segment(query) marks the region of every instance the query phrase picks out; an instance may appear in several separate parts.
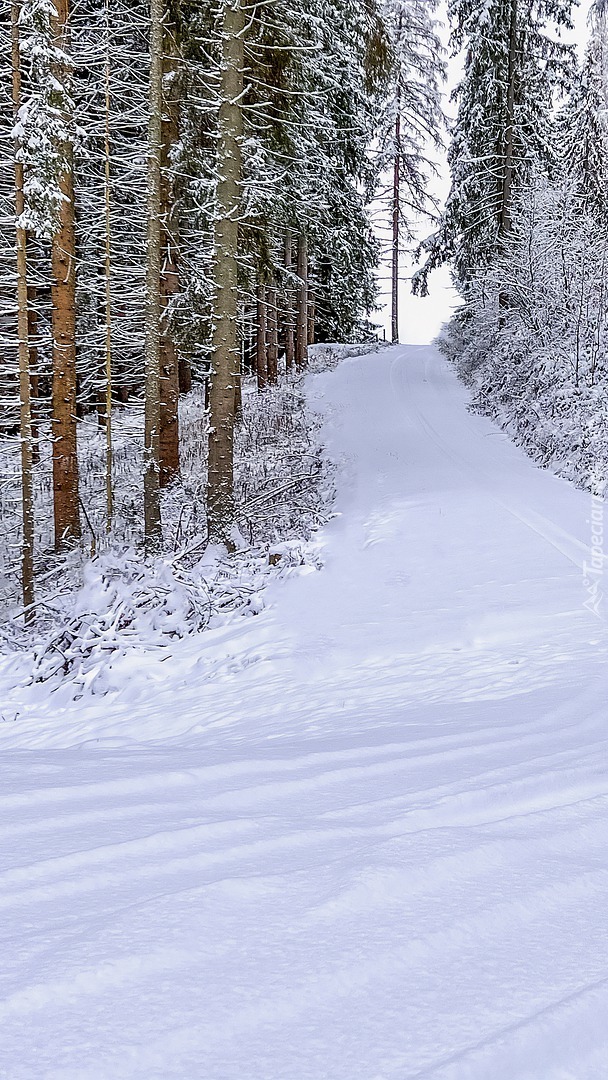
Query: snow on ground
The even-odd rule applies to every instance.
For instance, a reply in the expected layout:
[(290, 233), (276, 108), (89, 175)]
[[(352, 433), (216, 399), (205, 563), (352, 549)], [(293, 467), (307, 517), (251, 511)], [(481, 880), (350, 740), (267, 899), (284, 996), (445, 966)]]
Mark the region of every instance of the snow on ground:
[(0, 729), (1, 767), (0, 982), (0, 1076), (12, 1080), (170, 1080), (604, 1080), (608, 1074), (608, 782), (607, 735), (608, 641), (600, 576), (591, 577), (592, 497), (535, 466), (484, 418), (467, 414), (465, 393), (434, 349), (420, 346), (350, 360), (310, 381), (310, 395), (327, 418), (324, 433), (330, 454), (340, 465), (336, 518), (322, 531), (325, 568), (270, 585), (267, 611), (141, 657), (125, 657), (121, 692), (72, 702), (40, 685), (11, 696)]

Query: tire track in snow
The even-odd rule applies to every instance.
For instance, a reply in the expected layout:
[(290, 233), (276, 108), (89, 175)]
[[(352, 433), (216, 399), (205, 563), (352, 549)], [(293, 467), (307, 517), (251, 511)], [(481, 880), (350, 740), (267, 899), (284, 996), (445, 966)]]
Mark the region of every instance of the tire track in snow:
[[(410, 367), (395, 359), (391, 368), (391, 384), (407, 402), (407, 413), (413, 415), (421, 430), (444, 455), (449, 462), (459, 468), (470, 481), (472, 475), (486, 496), (539, 537), (543, 539), (579, 569), (583, 570), (585, 565), (591, 565), (592, 553), (590, 547), (552, 521), (528, 506), (516, 505), (495, 494), (496, 482), (479, 463), (479, 458), (466, 458), (456, 447), (461, 445), (461, 440), (454, 439), (452, 443), (447, 442), (444, 435), (440, 434), (427, 415), (416, 402), (419, 397), (412, 385)], [(438, 378), (439, 367), (438, 354), (434, 353), (432, 358), (428, 353), (425, 363), (425, 378), (434, 385), (437, 394), (445, 393), (446, 377)], [(458, 420), (478, 445), (482, 442), (477, 428), (472, 424), (465, 425), (463, 421), (469, 414), (464, 410), (458, 413)], [(402, 378), (398, 379), (394, 375), (397, 370)], [(480, 451), (487, 449), (481, 444)], [(445, 360), (441, 362), (445, 371)], [(496, 434), (502, 434), (497, 427)]]
[[(242, 864), (270, 857), (276, 870), (275, 856), (309, 848), (332, 849), (347, 841), (366, 840), (379, 842), (439, 829), (478, 828), (532, 816), (576, 808), (590, 802), (605, 801), (608, 797), (608, 785), (605, 778), (585, 780), (572, 768), (562, 777), (552, 777), (552, 783), (540, 790), (534, 776), (504, 779), (499, 783), (477, 785), (470, 790), (455, 790), (448, 785), (412, 792), (398, 814), (371, 824), (328, 824), (331, 815), (307, 816), (307, 828), (289, 828), (291, 815), (284, 810), (301, 788), (294, 782), (274, 787), (272, 794), (257, 788), (250, 790), (251, 819), (198, 823), (87, 849), (0, 872), (0, 911), (24, 904), (74, 896), (100, 889), (113, 889), (129, 881), (171, 877), (187, 869), (196, 875), (213, 870), (213, 881), (217, 881), (217, 870), (236, 862)], [(349, 767), (341, 778), (337, 773), (325, 774), (305, 782), (308, 792), (340, 780), (352, 783), (354, 775), (362, 778), (362, 771)], [(269, 828), (268, 820), (272, 828), (281, 828), (278, 834), (234, 844), (234, 839)], [(232, 792), (223, 797), (213, 796), (207, 803), (211, 805), (231, 800)], [(407, 770), (408, 761), (394, 763), (393, 772)], [(276, 799), (273, 817), (268, 819), (268, 799)], [(370, 770), (365, 779), (374, 778), (378, 770)], [(256, 801), (266, 794), (256, 814)], [(349, 813), (346, 807), (339, 812), (342, 819)], [(379, 808), (372, 803), (371, 810), (376, 817)]]
[[(542, 1042), (553, 1041), (563, 1034), (564, 1026), (572, 1027), (578, 1040), (581, 1031), (589, 1032), (593, 1028), (604, 1046), (585, 1055), (588, 1061), (601, 1064), (602, 1072), (596, 1075), (603, 1077), (608, 1057), (608, 1038), (605, 1025), (606, 1011), (608, 1007), (608, 975), (585, 985), (546, 1004), (515, 1022), (504, 1026), (477, 1042), (443, 1058), (411, 1075), (407, 1080), (463, 1080), (468, 1076), (485, 1076), (478, 1069), (495, 1068), (489, 1054), (494, 1061), (498, 1053), (504, 1065), (514, 1071), (509, 1075), (521, 1077), (523, 1068), (527, 1080), (538, 1080), (539, 1072), (529, 1070), (539, 1039), (538, 1028), (542, 1028)], [(570, 1080), (589, 1075), (577, 1054), (576, 1069), (585, 1071), (566, 1072), (564, 1062), (555, 1069), (543, 1064), (544, 1055), (541, 1048), (542, 1057), (536, 1066), (532, 1064), (532, 1069), (541, 1068), (543, 1080)]]
[[(608, 873), (604, 825), (608, 808), (604, 675), (578, 662), (587, 640), (569, 625), (572, 687), (554, 679), (561, 658), (551, 655), (535, 686), (527, 674), (490, 692), (491, 665), (474, 651), (463, 662), (478, 663), (474, 685), (462, 689), (463, 671), (401, 642), (402, 624), (395, 620), (395, 640), (379, 661), (372, 644), (354, 674), (367, 696), (356, 697), (345, 726), (322, 732), (343, 748), (308, 752), (319, 744), (306, 725), (328, 692), (327, 683), (297, 691), (280, 671), (268, 689), (269, 708), (299, 709), (302, 727), (280, 744), (240, 725), (232, 741), (219, 730), (213, 750), (189, 734), (180, 747), (74, 753), (55, 774), (59, 789), (39, 777), (39, 788), (0, 797), (0, 833), (23, 865), (3, 866), (0, 885), (4, 1002), (0, 1002), (3, 1045), (9, 1080), (94, 1078), (253, 1080), (504, 1080), (562, 1080), (566, 1067), (577, 1080), (590, 1080), (607, 1040), (601, 1022), (606, 996)], [(491, 480), (466, 461), (452, 423), (441, 433), (428, 399), (412, 381), (405, 389), (419, 452), (454, 467), (491, 507)], [(541, 526), (567, 550), (576, 538), (546, 520)], [(217, 688), (218, 715), (235, 703), (222, 682)], [(391, 529), (390, 505), (383, 521), (380, 488), (369, 511)], [(330, 690), (348, 693), (349, 668)], [(383, 554), (370, 552), (365, 567), (376, 572)], [(448, 612), (458, 593), (449, 591), (438, 603)], [(516, 524), (530, 549), (530, 523)], [(579, 1048), (582, 1033), (591, 1032), (594, 1046)], [(180, 704), (193, 708), (195, 683)], [(109, 777), (91, 782), (98, 762)], [(395, 533), (404, 527), (404, 515), (395, 513)], [(384, 406), (379, 400), (373, 417), (382, 420)], [(405, 485), (397, 509), (408, 504)], [(34, 783), (25, 769), (22, 786)]]

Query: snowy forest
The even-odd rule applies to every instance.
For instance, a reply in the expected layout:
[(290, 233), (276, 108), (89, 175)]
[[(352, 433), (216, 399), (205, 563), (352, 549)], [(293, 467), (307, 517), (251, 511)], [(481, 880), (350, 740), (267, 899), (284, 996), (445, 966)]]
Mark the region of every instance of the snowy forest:
[(465, 51), (464, 74), (456, 93), (458, 111), (448, 150), (452, 185), (438, 230), (423, 245), (424, 263), (413, 282), (424, 293), (431, 269), (448, 261), (464, 304), (444, 335), (443, 347), (473, 392), (473, 405), (494, 418), (542, 464), (555, 466), (562, 474), (602, 495), (608, 478), (607, 404), (607, 325), (608, 69), (608, 6), (601, 0), (590, 5), (587, 43), (580, 58), (567, 33), (575, 6), (569, 0), (529, 3), (451, 3), (454, 45)]
[[(31, 0), (10, 5), (2, 24), (2, 158), (15, 167), (3, 169), (1, 294), (2, 591), (10, 612), (16, 608), (17, 536), (22, 531), (22, 607), (26, 621), (45, 615), (35, 597), (77, 580), (84, 555), (144, 547), (149, 556), (178, 552), (187, 561), (211, 542), (234, 549), (281, 535), (278, 488), (303, 491), (303, 518), (314, 517), (315, 455), (307, 451), (297, 384), (313, 344), (371, 339), (379, 248), (368, 209), (374, 197), (385, 201), (398, 252), (401, 222), (431, 210), (428, 145), (439, 142), (443, 61), (432, 3), (314, 3), (303, 13), (297, 4), (199, 4), (61, 3)], [(261, 444), (282, 424), (285, 442), (269, 475)], [(380, 189), (387, 169), (402, 177), (386, 196)], [(286, 379), (283, 395), (271, 392)], [(253, 381), (260, 401), (250, 399)]]
[(608, 807), (606, 486), (608, 482), (608, 0), (3, 0), (0, 20), (0, 1078), (22, 1080), (604, 1080), (608, 1075)]
[[(429, 219), (412, 287), (423, 296), (432, 286), (432, 269), (448, 262), (463, 304), (443, 337), (443, 347), (473, 389), (475, 405), (512, 431), (544, 463), (555, 462), (570, 476), (602, 491), (608, 466), (605, 409), (608, 43), (606, 6), (598, 0), (590, 11), (588, 44), (582, 60), (561, 35), (571, 27), (572, 0), (513, 0), (483, 4), (452, 0), (448, 6), (451, 52), (463, 61), (454, 122), (445, 119), (445, 58), (435, 0), (319, 0), (302, 13), (297, 4), (97, 4), (24, 0), (6, 9), (2, 24), (2, 158), (2, 259), (0, 270), (0, 436), (2, 440), (0, 587), (8, 617), (48, 621), (50, 593), (77, 586), (89, 555), (145, 550), (149, 557), (187, 552), (187, 564), (211, 542), (233, 550), (290, 538), (284, 492), (301, 494), (296, 531), (307, 531), (320, 516), (315, 454), (309, 454), (298, 379), (322, 343), (373, 341), (382, 245), (377, 217), (389, 226), (392, 279), (392, 341), (399, 340), (398, 299), (400, 258)], [(452, 184), (445, 208), (433, 196), (438, 150), (446, 138)], [(277, 441), (272, 467), (263, 448), (269, 436)]]

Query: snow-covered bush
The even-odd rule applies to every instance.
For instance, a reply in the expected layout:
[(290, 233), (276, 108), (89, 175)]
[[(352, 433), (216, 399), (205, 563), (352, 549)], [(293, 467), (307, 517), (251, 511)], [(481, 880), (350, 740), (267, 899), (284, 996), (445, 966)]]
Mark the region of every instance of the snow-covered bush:
[(69, 680), (79, 696), (86, 691), (103, 693), (112, 688), (112, 669), (128, 652), (158, 650), (174, 639), (202, 630), (219, 626), (235, 615), (258, 615), (265, 607), (263, 593), (269, 580), (299, 572), (300, 567), (315, 567), (319, 562), (314, 548), (294, 539), (265, 548), (246, 548), (229, 556), (225, 551), (207, 550), (195, 561), (185, 552), (179, 556), (143, 561), (134, 550), (109, 552), (86, 565), (83, 584), (72, 597), (65, 597), (52, 627), (35, 645), (26, 681), (40, 682)]
[(142, 446), (133, 439), (134, 410), (115, 411), (116, 461), (122, 473), (122, 498), (116, 502), (113, 534), (103, 538), (103, 438), (93, 424), (79, 449), (89, 531), (96, 533), (97, 557), (77, 548), (60, 557), (48, 552), (44, 576), (41, 572), (35, 630), (25, 629), (16, 620), (0, 627), (4, 641), (23, 650), (18, 666), (20, 681), (62, 683), (65, 691), (103, 693), (112, 688), (112, 669), (131, 651), (159, 650), (175, 639), (221, 625), (233, 617), (258, 615), (265, 606), (264, 591), (270, 580), (310, 571), (321, 564), (313, 534), (330, 516), (334, 496), (333, 467), (324, 455), (319, 436), (320, 418), (308, 409), (301, 377), (294, 377), (258, 395), (253, 380), (244, 381), (243, 416), (235, 441), (235, 490), (241, 539), (239, 550), (231, 554), (207, 544), (204, 504), (206, 483), (206, 440), (195, 437), (207, 421), (199, 388), (181, 401), (182, 447), (181, 478), (163, 492), (164, 551), (156, 558), (143, 558), (140, 537), (132, 523), (132, 505), (141, 495), (137, 479)]
[(495, 418), (543, 464), (552, 463), (559, 471), (585, 485), (603, 488), (608, 478), (608, 232), (589, 211), (584, 198), (569, 186), (540, 179), (520, 198), (513, 215), (513, 231), (492, 267), (472, 284), (466, 305), (455, 317), (440, 343), (472, 390), (474, 407)]
[(267, 544), (295, 535), (305, 538), (326, 518), (327, 507), (333, 499), (332, 479), (318, 437), (318, 420), (307, 408), (301, 380), (289, 378), (259, 395), (251, 384), (246, 388), (242, 423), (238, 426), (235, 439), (236, 484), (235, 493), (240, 528), (249, 544)]

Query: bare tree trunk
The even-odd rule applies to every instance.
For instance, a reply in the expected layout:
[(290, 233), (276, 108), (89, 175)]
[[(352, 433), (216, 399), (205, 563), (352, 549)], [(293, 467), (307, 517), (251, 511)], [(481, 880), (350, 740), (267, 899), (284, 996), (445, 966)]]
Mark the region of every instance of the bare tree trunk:
[(161, 219), (163, 224), (160, 289), (162, 324), (160, 352), (160, 484), (165, 487), (179, 474), (179, 356), (174, 334), (167, 312), (173, 300), (179, 294), (179, 256), (177, 236), (177, 223), (174, 212), (175, 194), (171, 171), (170, 153), (179, 138), (179, 94), (177, 72), (176, 43), (171, 27), (165, 27), (165, 41), (163, 66), (164, 84), (167, 88), (163, 103), (161, 166)]
[(259, 391), (265, 389), (268, 384), (267, 324), (266, 290), (264, 285), (260, 283), (257, 290), (256, 348), (256, 361), (257, 387)]
[[(294, 365), (295, 351), (293, 290), (288, 282), (285, 292), (285, 354), (286, 372), (290, 372)], [(291, 230), (287, 229), (285, 236), (285, 246), (284, 263), (286, 271), (290, 274), (292, 269), (293, 261), (293, 239)]]
[[(63, 196), (60, 209), (59, 228), (52, 240), (51, 253), (52, 283), (51, 287), (53, 344), (52, 419), (52, 441), (55, 547), (59, 549), (78, 540), (81, 534), (79, 512), (76, 397), (75, 288), (76, 283), (75, 262), (75, 224), (72, 157), (74, 147), (69, 143), (62, 148), (66, 164), (59, 179), (59, 186)], [(68, 52), (68, 0), (56, 0), (53, 26), (56, 43), (63, 52)], [(67, 78), (67, 71), (57, 68), (54, 75), (62, 84)]]
[[(32, 460), (35, 465), (39, 460), (39, 442), (38, 409), (39, 387), (38, 362), (38, 349), (36, 343), (38, 339), (38, 316), (36, 308), (37, 298), (37, 291), (36, 286), (28, 284), (27, 289), (28, 311), (28, 336), (30, 380), (31, 415), (32, 447)], [(27, 233), (26, 235), (26, 247), (27, 245)]]
[(302, 232), (298, 235), (297, 256), (297, 274), (300, 280), (298, 291), (298, 298), (296, 324), (295, 360), (297, 369), (301, 369), (306, 366), (308, 359), (308, 249), (306, 233)]
[(244, 56), (245, 15), (241, 0), (224, 0), (222, 22), (222, 49), (217, 176), (217, 210), (214, 231), (214, 283), (215, 287), (212, 353), (213, 372), (210, 397), (207, 509), (209, 539), (213, 542), (224, 543), (230, 548), (234, 545), (235, 513), (234, 509), (233, 466), (235, 400), (235, 379), (239, 374), (240, 354), (238, 335), (238, 244), (242, 170), (241, 145), (243, 130), (242, 107)]
[(269, 385), (276, 385), (278, 381), (278, 322), (277, 299), (277, 290), (274, 286), (268, 289), (267, 317), (268, 321), (268, 340), (267, 359), (268, 381)]
[(394, 344), (399, 343), (399, 254), (400, 232), (400, 176), (401, 154), (401, 137), (400, 132), (401, 114), (400, 90), (398, 87), (396, 105), (395, 134), (395, 149), (393, 167), (392, 225), (392, 259), (391, 282), (391, 337)]
[(515, 94), (517, 47), (517, 35), (518, 13), (517, 0), (511, 0), (508, 69), (507, 110), (504, 135), (505, 142), (504, 155), (504, 169), (502, 183), (499, 228), (500, 233), (503, 237), (512, 230), (512, 196), (514, 172), (514, 134), (515, 112)]
[(106, 479), (106, 530), (109, 535), (111, 530), (113, 510), (113, 474), (112, 419), (112, 315), (111, 292), (111, 221), (110, 150), (110, 27), (109, 0), (105, 0), (105, 32), (106, 30), (104, 145), (104, 162), (105, 170), (104, 181), (105, 239), (105, 405)]
[[(33, 460), (28, 312), (26, 230), (18, 223), (24, 212), (24, 171), (22, 162), (15, 157), (15, 190), (17, 269), (17, 320), (19, 364), (20, 413), (21, 470), (22, 478), (22, 592), (26, 623), (33, 621), (34, 615), (34, 517), (32, 468)], [(12, 83), (13, 112), (16, 121), (21, 103), (21, 71), (19, 25), (20, 6), (18, 0), (13, 0), (11, 7)]]
[(316, 323), (316, 310), (314, 293), (309, 289), (308, 310), (308, 320), (307, 343), (309, 346), (314, 345), (315, 341)]
[(161, 321), (160, 287), (161, 265), (161, 161), (163, 0), (150, 0), (150, 74), (149, 91), (147, 233), (145, 360), (144, 505), (144, 526), (146, 549), (152, 551), (159, 548), (162, 537), (160, 510), (160, 355)]

